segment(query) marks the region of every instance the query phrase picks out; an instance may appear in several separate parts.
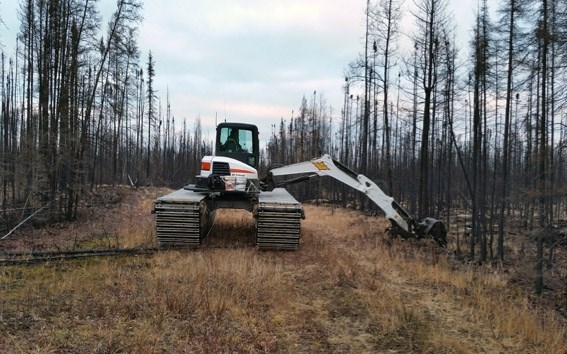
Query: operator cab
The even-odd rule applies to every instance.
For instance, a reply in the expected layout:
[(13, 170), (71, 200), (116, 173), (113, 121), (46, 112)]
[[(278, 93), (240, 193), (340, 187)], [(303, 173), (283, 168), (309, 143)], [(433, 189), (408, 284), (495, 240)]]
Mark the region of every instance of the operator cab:
[(232, 158), (242, 162), (254, 168), (258, 168), (259, 154), (259, 146), (258, 129), (255, 125), (240, 123), (229, 123), (225, 122), (218, 125), (216, 129), (216, 141), (215, 146), (216, 148), (215, 155)]

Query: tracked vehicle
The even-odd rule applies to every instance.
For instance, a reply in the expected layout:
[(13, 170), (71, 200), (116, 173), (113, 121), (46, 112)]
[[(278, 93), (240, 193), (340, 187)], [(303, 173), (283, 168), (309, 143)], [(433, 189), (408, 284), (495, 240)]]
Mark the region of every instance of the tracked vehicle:
[[(190, 184), (179, 190), (158, 198), (154, 204), (153, 211), (156, 215), (157, 239), (160, 247), (197, 247), (201, 245), (212, 227), (217, 209), (243, 209), (253, 213), (256, 223), (256, 244), (259, 249), (295, 250), (299, 245), (301, 220), (305, 218), (303, 207), (283, 186), (322, 176), (332, 177), (363, 193), (381, 209), (390, 223), (389, 234), (409, 238), (431, 238), (441, 247), (446, 247), (446, 229), (441, 221), (431, 218), (427, 218), (417, 223), (394, 199), (388, 196), (373, 182), (365, 176), (358, 174), (327, 155), (303, 162), (271, 169), (266, 177), (261, 180), (258, 175), (259, 149), (258, 129), (254, 125), (239, 123), (220, 123), (216, 130), (215, 155), (202, 158), (200, 175), (196, 176), (194, 184)], [(297, 176), (288, 180), (278, 181), (278, 176)]]

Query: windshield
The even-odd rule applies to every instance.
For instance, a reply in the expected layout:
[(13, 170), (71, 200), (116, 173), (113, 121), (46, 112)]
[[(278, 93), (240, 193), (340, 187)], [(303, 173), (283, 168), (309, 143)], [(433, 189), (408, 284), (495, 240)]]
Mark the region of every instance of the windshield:
[(221, 151), (234, 152), (238, 152), (251, 153), (253, 144), (253, 134), (251, 130), (235, 128), (233, 127), (223, 127), (220, 133), (220, 137)]

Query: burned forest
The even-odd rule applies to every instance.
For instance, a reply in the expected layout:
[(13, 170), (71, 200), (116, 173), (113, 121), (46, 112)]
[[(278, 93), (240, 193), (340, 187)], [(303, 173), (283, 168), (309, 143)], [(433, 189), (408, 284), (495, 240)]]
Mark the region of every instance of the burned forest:
[[(272, 131), (262, 151), (261, 171), (272, 165), (304, 161), (327, 153), (377, 182), (414, 215), (437, 217), (452, 227), (458, 253), (472, 261), (504, 260), (506, 256), (505, 238), (509, 232), (537, 233), (545, 236), (538, 238), (538, 257), (565, 243), (564, 232), (567, 217), (566, 92), (565, 3), (554, 1), (531, 2), (503, 1), (492, 17), (486, 2), (479, 3), (468, 42), (456, 42), (447, 2), (436, 0), (417, 1), (411, 14), (416, 25), (412, 33), (404, 33), (400, 27), (402, 3), (393, 1), (368, 2), (365, 18), (365, 35), (359, 58), (345, 64), (342, 106), (332, 108), (323, 94), (305, 94), (291, 117), (272, 117)], [(141, 2), (119, 1), (105, 30), (94, 2), (67, 1), (45, 2), (25, 1), (20, 4), (21, 23), (16, 54), (2, 52), (1, 69), (1, 220), (3, 235), (26, 218), (38, 211), (37, 224), (74, 220), (85, 197), (99, 185), (167, 186), (180, 187), (198, 173), (201, 156), (212, 153), (213, 143), (203, 136), (202, 120), (172, 117), (169, 96), (160, 99), (152, 82), (157, 74), (152, 53), (141, 54), (137, 45), (137, 31), (142, 22)], [(373, 207), (333, 181), (297, 187), (295, 192), (301, 200), (320, 198), (369, 211)], [(412, 44), (410, 51), (401, 50), (401, 36), (409, 36)]]

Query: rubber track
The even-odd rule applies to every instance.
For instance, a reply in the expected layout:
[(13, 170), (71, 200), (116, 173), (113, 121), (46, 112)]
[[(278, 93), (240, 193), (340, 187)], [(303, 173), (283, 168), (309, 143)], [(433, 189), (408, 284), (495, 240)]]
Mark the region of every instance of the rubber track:
[(302, 209), (300, 205), (286, 206), (279, 205), (261, 204), (258, 209), (257, 214), (257, 228), (256, 241), (258, 249), (263, 250), (295, 250), (299, 247), (300, 231), (300, 227), (302, 215)]
[(163, 202), (155, 205), (157, 240), (160, 247), (198, 247), (209, 233), (214, 221), (214, 213), (207, 212), (201, 202), (173, 203)]

